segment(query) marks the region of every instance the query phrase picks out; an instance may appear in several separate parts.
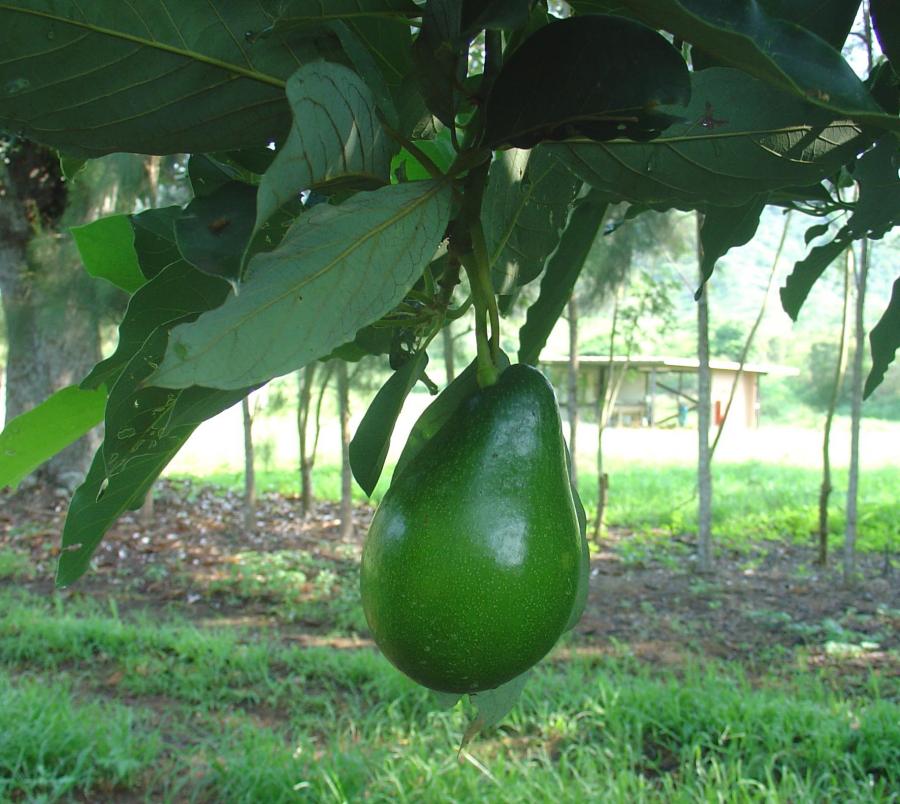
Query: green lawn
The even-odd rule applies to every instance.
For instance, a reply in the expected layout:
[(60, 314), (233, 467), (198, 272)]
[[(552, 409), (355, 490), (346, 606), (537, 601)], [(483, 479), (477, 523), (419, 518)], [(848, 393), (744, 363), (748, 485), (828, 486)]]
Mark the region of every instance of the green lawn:
[(837, 692), (823, 675), (796, 672), (749, 679), (736, 664), (716, 663), (657, 669), (631, 659), (624, 647), (606, 654), (583, 650), (574, 637), (535, 671), (518, 706), (499, 729), (486, 733), (457, 758), (456, 746), (469, 714), (460, 707), (441, 711), (429, 693), (404, 680), (373, 649), (294, 646), (276, 630), (204, 629), (164, 613), (120, 616), (114, 607), (72, 597), (40, 596), (5, 587), (0, 596), (0, 800), (112, 800), (185, 801), (561, 801), (658, 802), (703, 801), (896, 801), (900, 772), (900, 705), (884, 697), (874, 676), (867, 688), (852, 694)]

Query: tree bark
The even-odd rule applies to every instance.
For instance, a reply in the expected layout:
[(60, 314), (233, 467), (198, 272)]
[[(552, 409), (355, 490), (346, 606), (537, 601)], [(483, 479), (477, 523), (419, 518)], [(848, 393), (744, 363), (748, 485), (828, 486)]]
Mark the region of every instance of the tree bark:
[(317, 363), (313, 361), (297, 374), (299, 390), (297, 412), (297, 422), (299, 442), (299, 461), (302, 516), (308, 517), (312, 510), (313, 502), (313, 495), (312, 472), (314, 460), (314, 452), (310, 449), (309, 440), (309, 418), (311, 409), (312, 391), (316, 373)]
[(578, 310), (577, 301), (573, 295), (569, 300), (568, 307), (569, 350), (568, 373), (568, 403), (569, 447), (571, 455), (570, 468), (571, 482), (577, 489), (577, 439), (578, 417), (578, 373), (579, 369), (578, 316)]
[[(712, 485), (709, 436), (711, 397), (711, 381), (709, 365), (709, 318), (707, 296), (707, 290), (704, 286), (698, 300), (697, 315), (697, 335), (699, 366), (698, 371), (698, 534), (698, 566), (701, 572), (710, 572), (712, 567), (711, 521), (712, 517)], [(699, 234), (701, 225), (701, 217), (699, 212), (696, 217), (697, 225), (697, 248), (698, 266), (702, 257)]]
[(817, 563), (822, 566), (827, 565), (828, 549), (828, 503), (832, 490), (830, 456), (830, 438), (833, 419), (845, 373), (847, 353), (847, 341), (846, 337), (849, 307), (851, 260), (853, 256), (852, 248), (845, 253), (842, 322), (839, 340), (838, 358), (824, 426), (822, 450), (823, 454), (823, 474), (820, 488), (818, 520), (818, 550)]
[[(108, 284), (94, 280), (83, 269), (68, 229), (124, 207), (130, 210), (145, 179), (140, 160), (122, 155), (90, 161), (74, 182), (64, 182), (56, 153), (33, 143), (23, 143), (10, 150), (8, 164), (0, 165), (0, 291), (6, 322), (8, 353), (6, 372), (6, 421), (38, 405), (50, 394), (68, 385), (79, 383), (101, 356), (99, 323), (122, 295)], [(37, 473), (45, 480), (71, 490), (81, 481), (100, 438), (97, 429), (50, 460)]]
[(441, 331), (446, 377), (446, 381), (448, 385), (455, 379), (455, 347), (451, 323), (448, 319)]
[(342, 540), (350, 540), (353, 536), (352, 476), (349, 459), (350, 429), (349, 384), (347, 366), (344, 361), (338, 359), (337, 364), (338, 395), (341, 439), (341, 490), (340, 513), (340, 536)]
[(249, 532), (255, 530), (256, 489), (255, 476), (254, 444), (252, 432), (253, 418), (248, 397), (244, 397), (241, 402), (243, 425), (244, 469), (244, 521), (245, 529)]
[(851, 585), (855, 578), (855, 548), (857, 537), (858, 515), (859, 459), (859, 448), (863, 383), (863, 360), (865, 348), (865, 334), (864, 307), (870, 252), (868, 240), (864, 238), (860, 244), (860, 255), (856, 273), (856, 293), (854, 339), (854, 350), (851, 381), (851, 441), (846, 510), (846, 524), (843, 561), (843, 577), (845, 585)]

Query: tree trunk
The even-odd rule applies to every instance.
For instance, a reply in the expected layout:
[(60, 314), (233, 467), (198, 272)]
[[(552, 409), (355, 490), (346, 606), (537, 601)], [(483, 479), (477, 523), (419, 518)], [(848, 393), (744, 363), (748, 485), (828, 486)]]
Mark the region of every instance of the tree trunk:
[(451, 323), (448, 319), (441, 332), (446, 375), (446, 381), (448, 385), (455, 379), (455, 349)]
[(836, 365), (832, 389), (826, 414), (823, 437), (823, 474), (819, 498), (818, 535), (818, 550), (817, 563), (822, 566), (827, 565), (828, 547), (828, 502), (832, 491), (830, 457), (830, 438), (833, 419), (845, 372), (847, 353), (847, 341), (846, 336), (849, 307), (851, 260), (853, 256), (852, 248), (845, 253), (842, 322), (839, 340), (838, 360)]
[(338, 394), (341, 441), (341, 471), (340, 534), (341, 540), (350, 540), (353, 535), (352, 476), (349, 459), (350, 429), (349, 384), (347, 366), (344, 361), (338, 359), (337, 364)]
[(609, 351), (610, 364), (606, 372), (602, 372), (598, 390), (598, 409), (597, 413), (598, 431), (596, 468), (598, 481), (597, 506), (593, 535), (594, 541), (598, 543), (605, 526), (605, 516), (608, 498), (609, 478), (604, 470), (603, 449), (603, 434), (610, 415), (611, 409), (614, 404), (618, 386), (613, 380), (613, 360), (618, 321), (619, 301), (618, 289), (614, 289), (613, 312), (610, 332)]
[[(31, 143), (22, 143), (9, 150), (9, 164), (0, 165), (0, 291), (6, 322), (8, 353), (6, 372), (6, 421), (34, 407), (60, 388), (80, 382), (101, 356), (99, 322), (121, 297), (109, 284), (92, 279), (83, 269), (68, 229), (124, 207), (130, 210), (144, 179), (141, 160), (121, 155), (90, 161), (74, 182), (64, 182), (56, 153)], [(81, 481), (100, 438), (97, 429), (51, 459), (38, 473), (47, 481), (71, 489)], [(139, 182), (127, 171), (140, 172)]]
[(571, 482), (577, 489), (577, 438), (578, 416), (578, 373), (579, 369), (578, 338), (578, 311), (577, 302), (574, 296), (570, 297), (568, 305), (569, 350), (568, 373), (568, 412), (569, 434), (569, 447), (571, 455), (570, 468)]
[(301, 510), (304, 517), (308, 517), (312, 510), (313, 500), (312, 472), (314, 460), (314, 452), (310, 450), (309, 439), (309, 418), (311, 409), (312, 391), (318, 363), (314, 361), (306, 366), (297, 376), (299, 388), (297, 414), (297, 422), (299, 441), (299, 458), (301, 501)]
[(864, 305), (870, 254), (868, 240), (864, 238), (860, 244), (860, 254), (858, 268), (856, 272), (856, 296), (853, 358), (851, 384), (851, 442), (846, 511), (846, 524), (843, 563), (843, 576), (845, 585), (853, 584), (855, 576), (855, 549), (857, 534), (858, 516), (859, 448), (863, 383), (863, 360), (865, 348), (865, 336)]
[[(698, 493), (699, 500), (698, 511), (698, 565), (701, 572), (710, 572), (712, 568), (711, 522), (712, 516), (712, 485), (709, 438), (711, 397), (711, 381), (709, 365), (709, 328), (707, 290), (704, 286), (698, 299), (697, 316), (698, 327), (697, 336), (699, 365), (698, 372)], [(698, 212), (697, 217), (697, 255), (699, 264), (702, 257), (699, 235), (701, 224), (701, 217)]]
[(255, 528), (255, 519), (256, 497), (254, 447), (252, 432), (253, 420), (248, 397), (243, 397), (241, 404), (243, 423), (244, 469), (244, 522), (246, 530), (251, 533)]

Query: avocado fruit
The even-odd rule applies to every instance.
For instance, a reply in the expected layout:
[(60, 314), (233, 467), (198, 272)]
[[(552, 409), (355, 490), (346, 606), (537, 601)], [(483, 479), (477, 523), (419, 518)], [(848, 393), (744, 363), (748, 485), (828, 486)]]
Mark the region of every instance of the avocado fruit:
[(547, 379), (530, 365), (516, 364), (504, 370), (495, 384), (479, 389), (464, 399), (445, 423), (394, 478), (373, 518), (364, 547), (361, 569), (361, 595), (366, 618), (378, 647), (397, 668), (421, 685), (446, 693), (473, 693), (492, 689), (522, 674), (542, 658), (580, 614), (587, 588), (586, 544), (567, 470), (567, 457), (555, 395)]

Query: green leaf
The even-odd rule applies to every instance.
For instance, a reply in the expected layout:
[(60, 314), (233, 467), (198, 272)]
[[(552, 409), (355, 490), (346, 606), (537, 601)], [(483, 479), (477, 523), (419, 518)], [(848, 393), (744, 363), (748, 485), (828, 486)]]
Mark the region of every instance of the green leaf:
[(537, 300), (529, 307), (525, 322), (519, 332), (518, 362), (536, 365), (540, 354), (554, 326), (569, 300), (580, 272), (595, 240), (606, 213), (608, 203), (593, 191), (577, 202), (557, 249), (548, 261)]
[(82, 383), (82, 388), (95, 388), (102, 384), (112, 387), (122, 371), (158, 327), (170, 329), (176, 324), (195, 320), (202, 312), (219, 307), (227, 297), (230, 287), (226, 281), (199, 271), (182, 259), (167, 266), (138, 290), (130, 300), (124, 317), (119, 327), (119, 342), (114, 353), (96, 365)]
[(383, 469), (390, 445), (391, 436), (407, 396), (416, 384), (424, 371), (428, 361), (427, 354), (423, 349), (393, 374), (380, 389), (370, 404), (349, 446), (349, 460), (354, 477), (367, 495), (371, 496)]
[(69, 386), (56, 392), (34, 408), (10, 420), (0, 434), (0, 488), (11, 486), (15, 488), (22, 479), (51, 457), (84, 435), (101, 422), (106, 401), (106, 389), (83, 390), (75, 386)]
[(295, 121), (286, 141), (260, 182), (256, 223), (257, 229), (278, 209), (305, 190), (324, 187), (373, 188), (388, 183), (392, 146), (377, 118), (374, 98), (365, 83), (352, 70), (337, 64), (321, 63), (302, 67), (288, 80), (287, 93)]
[(476, 705), (478, 716), (468, 725), (461, 742), (460, 749), (461, 752), (477, 733), (498, 723), (511, 710), (518, 700), (531, 672), (530, 670), (494, 689), (470, 695), (470, 701)]
[(481, 30), (486, 29), (490, 30), (517, 29), (527, 24), (529, 20), (530, 8), (532, 4), (529, 0), (464, 0), (462, 6), (461, 27), (464, 36), (472, 37)]
[(250, 263), (247, 278), (223, 306), (202, 316), (196, 323), (175, 327), (168, 352), (153, 382), (170, 387), (204, 386), (228, 388), (244, 387), (296, 369), (352, 339), (359, 329), (379, 319), (399, 302), (430, 261), (444, 232), (449, 213), (450, 187), (442, 182), (415, 182), (357, 194), (339, 206), (321, 204), (299, 217), (275, 251), (257, 255)]
[(537, 277), (543, 269), (547, 259), (556, 247), (561, 233), (567, 222), (570, 207), (581, 183), (562, 163), (542, 147), (534, 150), (514, 149), (498, 152), (491, 166), (482, 206), (482, 221), (495, 290), (501, 294), (507, 294)]
[(848, 37), (860, 5), (860, 0), (761, 0), (760, 5), (769, 16), (794, 23), (817, 35), (839, 52)]
[(665, 134), (648, 143), (620, 141), (605, 143), (545, 145), (583, 179), (615, 200), (657, 206), (677, 206), (681, 208), (702, 208), (709, 205), (728, 206), (749, 203), (756, 195), (780, 188), (813, 186), (856, 155), (862, 141), (858, 126), (844, 121), (832, 122), (830, 115), (741, 72), (726, 68), (712, 68), (691, 74), (694, 87), (690, 106), (682, 112), (687, 122), (670, 127)]
[(804, 232), (804, 241), (807, 246), (813, 240), (827, 233), (830, 228), (830, 223), (823, 223), (811, 226)]
[(182, 258), (175, 241), (174, 225), (182, 210), (181, 206), (174, 205), (167, 207), (147, 210), (131, 217), (131, 223), (134, 231), (133, 244), (142, 272), (147, 279), (151, 279), (164, 268)]
[(429, 109), (445, 126), (454, 127), (458, 106), (459, 87), (463, 84), (466, 74), (466, 58), (469, 40), (461, 35), (461, 4), (455, 0), (429, 0), (423, 11), (422, 26), (412, 48), (412, 55), (418, 85)]
[(188, 173), (194, 197), (201, 197), (210, 195), (230, 182), (241, 181), (246, 172), (235, 166), (226, 162), (220, 161), (207, 154), (193, 154), (188, 161)]
[(197, 387), (176, 391), (143, 385), (165, 350), (168, 333), (160, 327), (147, 340), (122, 373), (110, 393), (106, 410), (104, 443), (94, 458), (86, 479), (73, 495), (64, 527), (56, 583), (63, 587), (74, 582), (88, 569), (90, 559), (106, 531), (125, 510), (139, 504), (156, 478), (201, 422), (214, 416), (237, 402), (253, 389), (226, 391)]
[(814, 247), (804, 259), (796, 262), (783, 287), (779, 291), (783, 309), (790, 316), (792, 320), (796, 321), (800, 310), (812, 287), (829, 265), (842, 253), (849, 247), (851, 241), (842, 237), (837, 237), (829, 243)]
[(60, 154), (60, 166), (64, 179), (68, 182), (74, 182), (86, 165), (88, 160), (83, 158), (71, 157), (65, 154)]
[(230, 181), (206, 195), (195, 197), (176, 220), (174, 229), (177, 246), (184, 258), (202, 272), (236, 282), (239, 278), (243, 255), (254, 226), (256, 207), (256, 188), (238, 181)]
[(255, 39), (252, 34), (270, 25), (271, 19), (256, 3), (219, 3), (212, 7), (206, 0), (185, 0), (169, 5), (98, 0), (88, 3), (59, 3), (52, 0), (18, 0), (0, 6), (0, 126), (28, 138), (57, 147), (72, 156), (95, 156), (116, 151), (147, 153), (205, 152), (264, 146), (271, 140), (281, 140), (290, 126), (290, 112), (284, 96), (284, 81), (301, 65), (324, 58), (341, 59), (330, 41), (307, 37), (277, 36)]
[(128, 293), (136, 291), (147, 280), (141, 270), (133, 244), (134, 235), (129, 215), (112, 215), (81, 226), (71, 227), (71, 231), (86, 271), (92, 276), (104, 279)]
[[(451, 417), (462, 402), (478, 389), (477, 376), (477, 361), (473, 361), (445, 388), (420, 416), (412, 428), (394, 469), (392, 480), (400, 475), (403, 470), (428, 441), (432, 438)], [(509, 359), (501, 352), (499, 367), (501, 370), (509, 365)]]
[(780, 293), (783, 308), (794, 321), (800, 310), (812, 287), (831, 262), (856, 239), (864, 237), (879, 239), (900, 222), (900, 179), (897, 172), (900, 167), (900, 155), (893, 135), (886, 135), (855, 162), (852, 172), (860, 190), (849, 219), (830, 243), (813, 248), (803, 260), (797, 262)]
[(574, 5), (580, 11), (610, 10), (616, 13), (630, 13), (649, 26), (670, 31), (678, 38), (697, 46), (720, 62), (739, 69), (795, 96), (805, 99), (829, 112), (831, 117), (849, 117), (858, 123), (900, 130), (900, 120), (880, 110), (854, 72), (837, 51), (813, 33), (793, 23), (770, 17), (755, 3), (723, 3), (719, 0), (575, 0)]
[(895, 67), (900, 67), (900, 7), (895, 0), (870, 0), (870, 9), (874, 29), (880, 46), (883, 52)]
[(655, 31), (622, 17), (591, 15), (551, 23), (538, 30), (516, 50), (503, 67), (494, 84), (486, 108), (485, 141), (493, 148), (504, 144), (528, 149), (542, 141), (585, 137), (594, 141), (624, 138), (646, 140), (656, 136), (676, 119), (657, 110), (660, 105), (687, 105), (692, 94), (687, 65), (670, 43)]
[(412, 18), (419, 16), (421, 12), (412, 0), (330, 0), (326, 3), (321, 0), (278, 0), (263, 4), (269, 12), (277, 17), (271, 29), (276, 33), (285, 33), (298, 30), (313, 31), (319, 26), (330, 22), (339, 21), (347, 22), (367, 18), (380, 18), (400, 21), (406, 24)]
[(717, 260), (731, 249), (745, 244), (751, 240), (757, 231), (761, 214), (766, 204), (766, 198), (761, 196), (743, 205), (727, 207), (706, 207), (700, 234), (702, 253), (701, 267), (702, 283), (696, 294), (697, 299), (702, 291), (702, 286), (711, 276)]
[(889, 366), (893, 362), (897, 350), (900, 346), (900, 277), (894, 283), (890, 300), (888, 306), (880, 319), (870, 333), (869, 337), (872, 356), (872, 366), (865, 383), (863, 398), (868, 398), (882, 381)]

